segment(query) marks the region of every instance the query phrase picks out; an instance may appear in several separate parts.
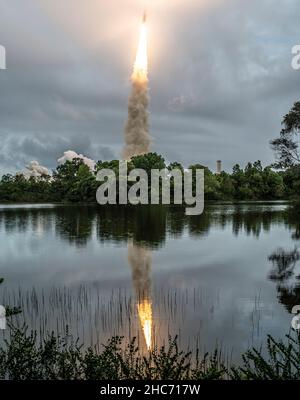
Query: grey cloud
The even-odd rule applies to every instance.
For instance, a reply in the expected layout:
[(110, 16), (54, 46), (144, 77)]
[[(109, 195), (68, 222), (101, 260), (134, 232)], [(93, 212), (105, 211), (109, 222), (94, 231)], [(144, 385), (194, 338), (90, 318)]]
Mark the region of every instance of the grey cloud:
[[(154, 1), (149, 11), (151, 27), (150, 47), (151, 131), (154, 150), (164, 155), (167, 160), (177, 159), (186, 165), (198, 161), (213, 168), (220, 157), (228, 170), (237, 162), (242, 163), (259, 158), (265, 163), (273, 163), (273, 155), (269, 147), (269, 140), (278, 134), (282, 117), (299, 97), (299, 72), (291, 70), (291, 47), (299, 42), (300, 34), (299, 20), (300, 4), (297, 0), (256, 0), (182, 1), (170, 2)], [(42, 1), (0, 0), (0, 43), (7, 47), (8, 69), (0, 72), (0, 172), (19, 170), (33, 158), (49, 168), (54, 168), (58, 157), (69, 148), (94, 159), (119, 158), (123, 142), (123, 132), (127, 109), (127, 100), (130, 88), (129, 82), (136, 43), (140, 9), (130, 0), (117, 0), (110, 4), (103, 0), (91, 0), (88, 5), (84, 0), (71, 1), (47, 0)]]

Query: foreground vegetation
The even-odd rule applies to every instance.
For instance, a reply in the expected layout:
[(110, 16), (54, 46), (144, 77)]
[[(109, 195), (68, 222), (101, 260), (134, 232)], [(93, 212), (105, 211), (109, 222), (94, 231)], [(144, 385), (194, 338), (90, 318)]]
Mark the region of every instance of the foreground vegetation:
[(11, 337), (0, 350), (0, 378), (14, 380), (121, 380), (125, 379), (136, 380), (178, 380), (231, 379), (237, 380), (246, 379), (281, 380), (300, 379), (300, 335), (295, 337), (288, 336), (286, 342), (274, 340), (272, 337), (268, 337), (267, 346), (267, 356), (265, 357), (256, 349), (250, 350), (243, 355), (243, 361), (241, 366), (233, 367), (223, 365), (217, 351), (213, 354), (200, 357), (199, 351), (187, 352), (179, 350), (176, 339), (170, 339), (167, 347), (155, 348), (145, 355), (141, 355), (135, 339), (123, 349), (121, 337), (114, 337), (108, 341), (101, 352), (97, 352), (92, 348), (83, 351), (76, 341), (50, 335), (41, 343), (37, 343), (35, 333), (30, 333), (24, 328), (12, 328)]
[[(266, 348), (258, 350), (254, 348), (243, 354), (241, 364), (237, 366), (225, 364), (222, 360), (222, 354), (217, 350), (211, 354), (207, 353), (202, 356), (199, 350), (185, 351), (179, 349), (177, 337), (169, 339), (167, 346), (155, 347), (150, 351), (140, 350), (135, 337), (129, 344), (125, 345), (123, 337), (113, 337), (98, 350), (95, 346), (85, 348), (66, 331), (66, 335), (61, 337), (52, 333), (39, 336), (36, 331), (28, 331), (27, 326), (17, 327), (8, 322), (9, 339), (2, 340), (0, 347), (0, 379), (19, 380), (135, 380), (218, 380), (222, 379), (243, 380), (291, 380), (300, 379), (300, 333), (294, 331), (283, 340), (278, 341), (268, 335)], [(10, 308), (6, 306), (6, 315), (11, 316), (21, 312), (20, 308)]]

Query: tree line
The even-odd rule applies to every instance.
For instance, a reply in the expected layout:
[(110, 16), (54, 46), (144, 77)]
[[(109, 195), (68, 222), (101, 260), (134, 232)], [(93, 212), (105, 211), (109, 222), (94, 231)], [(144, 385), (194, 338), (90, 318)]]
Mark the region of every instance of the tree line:
[[(299, 198), (300, 188), (300, 157), (299, 148), (300, 126), (300, 102), (296, 102), (287, 115), (283, 118), (280, 136), (270, 142), (276, 156), (276, 162), (264, 168), (259, 160), (242, 167), (236, 163), (231, 173), (223, 172), (217, 175), (201, 164), (195, 164), (188, 167), (192, 170), (205, 169), (205, 200), (270, 200)], [(7, 174), (2, 177), (0, 183), (0, 202), (87, 202), (96, 203), (96, 192), (100, 183), (96, 180), (96, 173), (102, 169), (112, 169), (118, 178), (119, 166), (119, 160), (103, 161), (98, 161), (93, 171), (78, 158), (58, 166), (51, 176), (25, 178), (22, 174), (14, 175)], [(150, 177), (152, 169), (179, 169), (183, 172), (184, 168), (179, 162), (173, 162), (167, 165), (163, 157), (155, 152), (133, 157), (128, 164), (128, 173), (134, 168), (144, 169)], [(171, 194), (175, 183), (171, 180)]]
[[(0, 202), (88, 202), (96, 203), (96, 192), (100, 183), (96, 179), (96, 173), (101, 169), (113, 169), (118, 177), (119, 161), (117, 160), (98, 162), (94, 171), (90, 170), (81, 159), (75, 159), (58, 166), (51, 177), (32, 177), (28, 179), (21, 175), (3, 175), (0, 182)], [(300, 190), (300, 166), (292, 166), (286, 170), (276, 171), (270, 166), (264, 168), (259, 160), (253, 163), (249, 163), (243, 168), (238, 165), (234, 166), (231, 173), (223, 172), (215, 174), (206, 167), (199, 164), (188, 166), (192, 171), (203, 167), (205, 175), (205, 200), (265, 200), (292, 199), (298, 197)], [(177, 168), (183, 171), (183, 166), (177, 162), (166, 165), (164, 158), (156, 153), (149, 153), (141, 156), (133, 157), (129, 164), (128, 172), (134, 168), (141, 168), (148, 172), (152, 169), (161, 169), (165, 168), (172, 169)], [(171, 194), (174, 183), (171, 178)]]

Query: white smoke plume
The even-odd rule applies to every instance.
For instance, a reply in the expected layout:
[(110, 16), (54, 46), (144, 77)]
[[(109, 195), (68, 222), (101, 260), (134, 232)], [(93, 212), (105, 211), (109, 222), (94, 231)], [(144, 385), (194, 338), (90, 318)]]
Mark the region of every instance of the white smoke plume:
[(125, 128), (125, 146), (122, 155), (125, 160), (129, 160), (132, 156), (148, 153), (150, 146), (149, 123), (149, 116), (148, 107), (149, 103), (148, 86), (148, 80), (139, 80), (132, 78), (132, 92), (129, 99), (128, 110), (128, 119)]
[(41, 165), (40, 165), (38, 161), (32, 161), (26, 166), (26, 170), (18, 173), (17, 175), (23, 175), (26, 179), (30, 179), (32, 177), (48, 177), (51, 175), (48, 169), (45, 167)]
[(85, 165), (87, 165), (90, 169), (93, 172), (96, 165), (96, 162), (93, 160), (86, 157), (81, 154), (77, 154), (76, 152), (69, 150), (67, 151), (65, 151), (63, 156), (57, 160), (60, 165), (65, 163), (67, 161), (71, 161), (76, 158), (82, 159)]

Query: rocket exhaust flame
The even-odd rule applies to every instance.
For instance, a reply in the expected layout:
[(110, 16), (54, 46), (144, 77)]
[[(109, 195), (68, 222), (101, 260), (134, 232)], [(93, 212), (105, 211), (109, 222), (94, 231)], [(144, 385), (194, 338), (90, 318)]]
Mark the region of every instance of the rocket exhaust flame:
[(153, 323), (152, 314), (151, 287), (151, 254), (149, 250), (141, 246), (134, 245), (133, 243), (129, 243), (128, 248), (128, 260), (132, 270), (133, 284), (137, 301), (137, 306), (138, 314), (148, 351), (152, 346), (152, 327)]
[(138, 47), (132, 75), (131, 77), (132, 89), (128, 104), (128, 117), (125, 129), (125, 146), (123, 150), (122, 155), (125, 160), (129, 160), (132, 156), (148, 153), (150, 147), (149, 124), (149, 118), (148, 107), (149, 103), (148, 86), (148, 45), (146, 16), (145, 12), (141, 27)]
[(133, 82), (138, 81), (142, 82), (146, 81), (147, 83), (148, 79), (148, 65), (147, 42), (147, 30), (146, 21), (145, 19), (141, 26), (140, 31), (140, 36), (138, 48), (133, 72), (132, 79)]

